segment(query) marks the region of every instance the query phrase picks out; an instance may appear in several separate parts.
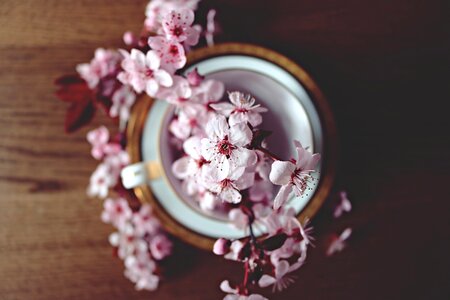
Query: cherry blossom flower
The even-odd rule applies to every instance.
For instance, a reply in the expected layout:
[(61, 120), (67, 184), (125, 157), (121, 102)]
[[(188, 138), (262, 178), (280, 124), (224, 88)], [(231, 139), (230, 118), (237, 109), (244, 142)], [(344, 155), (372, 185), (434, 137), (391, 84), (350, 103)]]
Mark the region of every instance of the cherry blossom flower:
[(339, 194), (340, 198), (340, 201), (336, 207), (333, 213), (333, 214), (335, 218), (339, 218), (344, 212), (350, 212), (352, 208), (352, 205), (350, 201), (347, 196), (347, 194), (345, 191), (341, 191)]
[(152, 97), (156, 96), (160, 86), (167, 87), (171, 86), (173, 82), (172, 78), (168, 72), (160, 68), (161, 61), (157, 52), (153, 51), (149, 51), (145, 54), (137, 49), (131, 49), (131, 54), (124, 50), (119, 50), (124, 57), (121, 65), (124, 71), (119, 73), (117, 77), (121, 83), (130, 85), (138, 94), (145, 90), (148, 95)]
[(200, 207), (203, 211), (213, 211), (221, 202), (219, 198), (215, 195), (212, 193), (208, 191), (203, 187), (201, 187), (198, 194), (198, 200)]
[(201, 154), (201, 138), (197, 136), (192, 136), (183, 143), (183, 149), (187, 156), (182, 157), (174, 162), (172, 166), (172, 170), (174, 174), (177, 178), (184, 179), (190, 176), (200, 175), (202, 168), (208, 163)]
[(99, 83), (101, 79), (116, 72), (118, 65), (120, 61), (120, 55), (116, 51), (112, 50), (106, 50), (102, 48), (98, 48), (95, 52), (95, 55), (91, 62), (77, 65), (76, 69), (82, 78), (87, 82), (88, 86), (92, 89), (96, 87)]
[(347, 245), (346, 241), (348, 240), (352, 233), (352, 229), (351, 228), (347, 228), (338, 236), (334, 236), (326, 252), (326, 256), (330, 256), (338, 252), (341, 252)]
[(218, 178), (217, 172), (217, 168), (212, 167), (208, 166), (208, 171), (205, 171), (206, 182), (205, 186), (209, 187), (209, 190), (217, 194), (217, 195), (221, 200), (226, 202), (235, 204), (241, 202), (242, 198), (240, 191), (248, 188), (253, 185), (254, 181), (254, 173), (245, 173), (245, 167), (240, 167), (230, 170), (229, 175), (225, 178), (219, 181), (215, 181), (216, 178)]
[(117, 232), (112, 233), (109, 237), (109, 241), (112, 246), (117, 248), (117, 253), (120, 258), (123, 259), (135, 253), (143, 253), (148, 252), (148, 246), (146, 242), (142, 239), (136, 238), (135, 233), (135, 229), (130, 222), (127, 222), (120, 225), (124, 225), (119, 228)]
[(91, 197), (107, 198), (109, 188), (115, 185), (116, 180), (114, 178), (109, 172), (109, 165), (103, 163), (98, 165), (98, 166), (91, 176), (90, 179), (90, 183), (87, 190), (87, 194)]
[(156, 33), (161, 31), (163, 17), (170, 13), (170, 12), (174, 10), (178, 10), (187, 9), (196, 10), (199, 0), (153, 0), (148, 3), (145, 15), (146, 15), (145, 26), (148, 30)]
[(175, 41), (181, 43), (183, 42), (187, 45), (192, 46), (197, 44), (199, 39), (200, 32), (195, 28), (191, 26), (193, 22), (195, 17), (193, 10), (187, 9), (183, 9), (181, 10), (173, 11), (165, 16), (162, 21), (162, 27), (167, 39)]
[(110, 109), (109, 114), (111, 117), (115, 117), (119, 116), (121, 124), (125, 124), (128, 120), (130, 115), (130, 109), (136, 100), (136, 96), (134, 92), (127, 86), (125, 85), (115, 91), (112, 97), (112, 102), (113, 104)]
[(186, 60), (185, 51), (182, 45), (175, 41), (171, 41), (164, 38), (165, 37), (157, 36), (155, 37), (149, 37), (148, 42), (150, 46), (157, 54), (160, 59), (161, 67), (162, 68), (173, 74), (177, 70), (182, 68), (186, 64)]
[(225, 180), (230, 172), (231, 171), (239, 167), (245, 167), (256, 163), (256, 153), (243, 147), (251, 142), (252, 133), (246, 124), (241, 123), (230, 127), (224, 116), (219, 116), (215, 119), (213, 119), (208, 122), (205, 129), (207, 136), (208, 137), (201, 140), (202, 148), (201, 152), (204, 158), (211, 162), (211, 166), (216, 168), (217, 181)]
[(136, 235), (140, 236), (144, 236), (147, 234), (152, 235), (156, 233), (160, 226), (158, 219), (153, 215), (152, 210), (150, 205), (146, 204), (142, 205), (139, 211), (133, 214), (132, 218), (132, 222), (135, 228)]
[(122, 169), (130, 163), (130, 159), (129, 154), (124, 150), (119, 151), (119, 152), (107, 155), (104, 159), (104, 164), (108, 167), (107, 171), (112, 180), (112, 187), (115, 185), (120, 177), (120, 173)]
[(224, 280), (220, 285), (220, 289), (224, 292), (229, 294), (223, 298), (225, 299), (223, 300), (268, 300), (268, 299), (258, 294), (254, 294), (246, 295), (239, 294), (239, 289), (237, 288), (232, 288), (228, 280)]
[(198, 87), (205, 78), (205, 77), (200, 75), (198, 72), (198, 68), (195, 68), (195, 69), (188, 73), (186, 77), (189, 83), (192, 87)]
[(92, 145), (91, 154), (94, 158), (98, 160), (102, 159), (106, 155), (119, 153), (122, 147), (118, 144), (112, 143), (108, 143), (110, 137), (108, 129), (105, 126), (101, 126), (96, 129), (92, 130), (87, 133), (87, 138), (88, 142)]
[(254, 128), (262, 123), (262, 117), (260, 113), (267, 112), (266, 108), (260, 106), (260, 104), (255, 105), (255, 99), (249, 95), (246, 95), (240, 92), (236, 91), (229, 93), (229, 99), (232, 103), (223, 103), (211, 104), (210, 106), (217, 111), (225, 116), (229, 117), (229, 124), (232, 126), (236, 124), (243, 123), (250, 123)]
[(269, 177), (271, 182), (277, 185), (282, 185), (277, 195), (274, 200), (274, 209), (280, 208), (287, 200), (293, 189), (296, 196), (300, 196), (304, 193), (308, 186), (308, 181), (311, 178), (310, 173), (314, 171), (320, 158), (320, 154), (312, 154), (301, 146), (300, 142), (296, 141), (294, 143), (296, 147), (298, 158), (298, 160), (286, 161), (276, 161), (272, 164), (272, 168)]
[(293, 278), (286, 275), (298, 269), (302, 264), (296, 264), (290, 265), (286, 260), (280, 260), (275, 267), (275, 273), (274, 277), (269, 275), (265, 274), (261, 277), (258, 283), (260, 287), (264, 288), (273, 285), (273, 292), (276, 290), (280, 291), (286, 288), (294, 282)]
[(147, 290), (152, 291), (157, 289), (159, 282), (159, 277), (152, 272), (156, 269), (155, 262), (147, 255), (141, 255), (137, 256), (130, 256), (125, 259), (125, 265), (126, 269), (125, 271), (125, 275), (128, 279), (136, 284), (136, 290)]
[(132, 212), (126, 200), (122, 198), (114, 199), (109, 198), (104, 201), (104, 209), (101, 215), (101, 218), (103, 222), (111, 224), (117, 228), (123, 228), (126, 223), (130, 221), (132, 216)]
[(166, 236), (162, 234), (158, 234), (158, 235), (152, 237), (149, 242), (150, 246), (150, 250), (153, 258), (160, 260), (171, 254), (172, 250), (172, 243)]
[(216, 14), (216, 10), (212, 9), (208, 11), (207, 16), (207, 22), (205, 34), (205, 38), (208, 46), (210, 47), (214, 45), (214, 35), (216, 31), (215, 18)]

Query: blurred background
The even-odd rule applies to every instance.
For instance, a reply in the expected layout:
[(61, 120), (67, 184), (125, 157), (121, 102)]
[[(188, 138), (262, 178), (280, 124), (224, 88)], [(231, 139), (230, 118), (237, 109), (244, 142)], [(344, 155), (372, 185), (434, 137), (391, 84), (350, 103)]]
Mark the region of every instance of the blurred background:
[[(336, 119), (340, 142), (338, 178), (334, 190), (346, 189), (354, 205), (353, 212), (334, 222), (326, 205), (314, 220), (317, 245), (293, 286), (272, 299), (450, 299), (450, 235), (449, 217), (450, 143), (447, 103), (449, 99), (450, 34), (448, 1), (284, 0), (274, 1), (202, 0), (199, 17), (203, 19), (209, 8), (216, 8), (223, 32), (216, 40), (254, 43), (276, 50), (301, 64), (315, 79), (327, 96)], [(53, 80), (64, 73), (73, 73), (76, 64), (90, 61), (96, 47), (122, 48), (122, 34), (128, 30), (138, 33), (142, 25), (147, 0), (99, 0), (93, 1), (39, 0), (0, 1), (0, 299), (215, 299), (223, 297), (218, 285), (223, 278), (241, 278), (240, 266), (206, 252), (183, 246), (168, 264), (172, 271), (156, 293), (136, 292), (132, 283), (123, 277), (123, 262), (114, 258), (107, 238), (113, 228), (100, 222), (101, 201), (88, 198), (85, 193), (89, 178), (97, 163), (90, 155), (85, 136), (88, 130), (102, 124), (111, 124), (101, 111), (90, 126), (70, 135), (64, 134), (63, 125), (67, 106), (54, 97)], [(347, 226), (354, 227), (354, 234), (346, 251), (329, 258), (324, 255), (330, 233), (339, 232)]]

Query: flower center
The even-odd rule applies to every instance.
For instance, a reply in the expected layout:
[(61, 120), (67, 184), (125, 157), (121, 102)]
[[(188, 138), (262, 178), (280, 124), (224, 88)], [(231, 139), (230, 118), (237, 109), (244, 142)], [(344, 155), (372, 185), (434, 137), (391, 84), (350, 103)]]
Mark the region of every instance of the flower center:
[(183, 30), (181, 26), (175, 26), (177, 27), (173, 28), (172, 33), (173, 35), (178, 37), (183, 34), (184, 31)]
[(226, 135), (225, 138), (219, 142), (217, 147), (219, 153), (228, 157), (230, 156), (232, 152), (235, 148), (228, 140), (228, 138)]
[(153, 70), (149, 69), (148, 69), (145, 71), (145, 75), (148, 77), (153, 77)]
[(175, 45), (171, 45), (169, 48), (169, 53), (174, 56), (177, 56), (179, 54), (179, 50), (177, 46)]

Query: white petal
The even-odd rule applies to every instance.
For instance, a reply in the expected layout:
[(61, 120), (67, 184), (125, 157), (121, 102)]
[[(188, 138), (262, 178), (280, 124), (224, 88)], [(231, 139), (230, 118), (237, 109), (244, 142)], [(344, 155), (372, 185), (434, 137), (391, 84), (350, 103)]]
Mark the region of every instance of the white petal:
[(173, 84), (173, 80), (170, 74), (167, 72), (163, 70), (158, 70), (154, 72), (154, 77), (157, 81), (160, 84), (165, 87), (171, 87)]
[(229, 116), (232, 112), (234, 110), (234, 106), (233, 105), (229, 103), (222, 102), (220, 103), (215, 103), (208, 105), (211, 107), (215, 110), (221, 114), (225, 116)]
[(159, 87), (158, 83), (155, 80), (151, 79), (147, 81), (146, 86), (146, 93), (151, 97), (155, 97), (158, 91)]
[(219, 195), (219, 196), (223, 201), (236, 204), (237, 203), (241, 202), (242, 197), (240, 193), (238, 191), (231, 187), (227, 187), (222, 190), (222, 191)]
[(231, 287), (228, 280), (223, 280), (225, 281), (222, 281), (220, 285), (220, 289), (224, 292), (229, 293), (236, 293), (237, 291), (237, 289), (235, 289), (231, 288)]
[(292, 189), (292, 185), (288, 184), (289, 185), (283, 185), (280, 189), (274, 200), (274, 209), (276, 210), (280, 208), (288, 199), (290, 192), (291, 194)]
[(183, 144), (183, 150), (190, 156), (194, 159), (199, 160), (201, 157), (201, 148), (202, 146), (200, 137), (196, 136), (193, 136), (186, 140)]
[(210, 161), (217, 155), (216, 152), (217, 143), (207, 138), (203, 138), (201, 141), (201, 153), (204, 158), (209, 161)]
[(258, 283), (261, 288), (264, 288), (274, 284), (276, 281), (277, 280), (273, 277), (266, 274), (264, 274), (260, 279)]
[(254, 127), (255, 127), (261, 124), (262, 122), (262, 117), (259, 113), (253, 112), (252, 111), (247, 113), (248, 122)]
[(269, 173), (269, 178), (271, 182), (277, 185), (285, 185), (289, 183), (290, 182), (292, 173), (294, 172), (296, 167), (292, 162), (286, 161), (275, 161), (272, 165), (270, 175)]
[(250, 143), (252, 138), (252, 133), (249, 127), (245, 124), (241, 123), (230, 127), (230, 138), (229, 136), (230, 141), (233, 145), (240, 146), (244, 146)]
[(172, 165), (172, 171), (175, 176), (180, 179), (183, 179), (189, 176), (190, 174), (189, 170), (189, 166), (191, 159), (190, 157), (182, 157), (174, 162)]
[(219, 140), (223, 139), (223, 138), (229, 134), (229, 127), (225, 117), (220, 115), (215, 118), (210, 120), (207, 124), (205, 130), (207, 135), (210, 139)]
[(150, 69), (155, 71), (155, 70), (159, 69), (160, 65), (160, 58), (156, 51), (152, 50), (151, 50), (147, 52), (146, 57), (146, 63), (147, 65)]
[(255, 177), (255, 174), (253, 173), (244, 173), (238, 180), (234, 182), (235, 185), (239, 190), (243, 190), (253, 186)]
[(289, 268), (289, 264), (287, 261), (283, 260), (281, 261), (279, 261), (278, 264), (275, 269), (275, 273), (277, 278), (279, 279), (281, 278), (288, 272)]
[(244, 148), (238, 148), (233, 150), (231, 154), (230, 159), (232, 163), (232, 167), (246, 167), (251, 166), (255, 164), (257, 160), (257, 156), (255, 152), (255, 151)]

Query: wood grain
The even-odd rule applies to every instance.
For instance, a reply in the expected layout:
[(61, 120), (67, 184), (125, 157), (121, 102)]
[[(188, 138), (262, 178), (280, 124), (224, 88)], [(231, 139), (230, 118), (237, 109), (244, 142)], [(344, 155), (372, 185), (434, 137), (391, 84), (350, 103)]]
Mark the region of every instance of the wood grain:
[[(205, 0), (200, 9), (202, 16), (208, 7), (217, 7), (223, 30), (220, 40), (253, 42), (274, 49), (301, 63), (316, 79), (328, 96), (337, 120), (341, 146), (339, 178), (335, 188), (346, 188), (354, 202), (354, 212), (335, 222), (330, 221), (330, 210), (324, 209), (315, 220), (317, 245), (294, 286), (273, 299), (449, 299), (449, 258), (449, 182), (450, 176), (448, 111), (444, 109), (449, 97), (449, 31), (446, 1), (283, 0), (274, 2), (251, 0)], [(112, 258), (107, 238), (112, 229), (100, 222), (101, 203), (84, 196), (89, 176), (97, 163), (89, 157), (89, 148), (85, 140), (86, 128), (68, 137), (62, 132), (66, 106), (55, 99), (53, 81), (59, 75), (73, 71), (75, 64), (90, 60), (95, 47), (120, 47), (122, 33), (126, 30), (138, 31), (144, 18), (145, 0), (88, 1), (26, 0), (19, 1), (1, 0), (0, 8), (0, 299), (219, 299), (218, 283), (224, 278), (240, 278), (239, 266), (183, 245), (185, 254), (179, 254), (170, 264), (178, 265), (156, 293), (139, 292), (122, 276), (123, 267), (120, 261)], [(328, 259), (323, 255), (329, 233), (349, 225), (354, 227), (355, 234), (350, 247), (343, 253)], [(108, 121), (99, 113), (91, 128)]]

